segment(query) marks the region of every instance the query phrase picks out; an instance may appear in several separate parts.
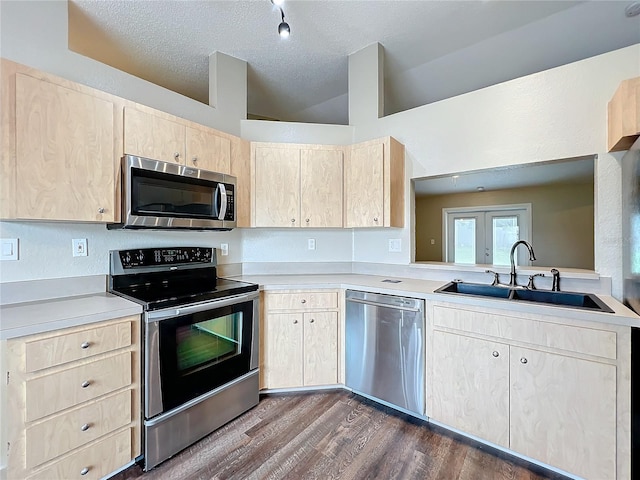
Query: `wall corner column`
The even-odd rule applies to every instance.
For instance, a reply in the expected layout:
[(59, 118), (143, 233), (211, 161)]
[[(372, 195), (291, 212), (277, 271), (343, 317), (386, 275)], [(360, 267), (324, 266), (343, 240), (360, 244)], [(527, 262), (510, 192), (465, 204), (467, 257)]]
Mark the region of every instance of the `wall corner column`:
[(348, 77), (349, 125), (355, 125), (370, 122), (384, 116), (384, 47), (378, 43), (374, 43), (350, 55), (348, 59)]
[(247, 117), (247, 62), (225, 54), (221, 52), (216, 51), (209, 56), (209, 105), (230, 118), (236, 118), (244, 121)]

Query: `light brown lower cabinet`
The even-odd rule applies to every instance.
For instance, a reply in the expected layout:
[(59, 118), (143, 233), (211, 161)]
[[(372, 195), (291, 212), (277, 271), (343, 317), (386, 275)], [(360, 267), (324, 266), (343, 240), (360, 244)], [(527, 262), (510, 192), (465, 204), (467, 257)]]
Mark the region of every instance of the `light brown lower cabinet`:
[(297, 291), (282, 293), (264, 292), (263, 299), (261, 362), (261, 387), (269, 389), (327, 385), (334, 385), (338, 383), (339, 359), (339, 304), (337, 291)]
[(140, 316), (131, 316), (89, 325), (8, 340), (5, 345), (7, 370), (6, 401), (2, 414), (8, 421), (5, 434), (7, 438), (7, 479), (34, 479), (102, 478), (130, 462), (141, 454), (140, 365)]
[(432, 320), (428, 338), (427, 415), (434, 420), (536, 460), (587, 479), (630, 479), (630, 328), (611, 325), (574, 321), (556, 317), (508, 312), (429, 301), (428, 314)]

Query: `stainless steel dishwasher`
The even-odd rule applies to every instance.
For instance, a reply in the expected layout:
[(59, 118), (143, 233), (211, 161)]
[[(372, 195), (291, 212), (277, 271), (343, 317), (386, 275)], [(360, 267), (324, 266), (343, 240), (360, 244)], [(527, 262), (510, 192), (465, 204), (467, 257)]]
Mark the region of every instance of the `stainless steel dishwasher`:
[(424, 300), (358, 291), (346, 290), (346, 385), (355, 392), (384, 402), (421, 416), (425, 416), (425, 329)]

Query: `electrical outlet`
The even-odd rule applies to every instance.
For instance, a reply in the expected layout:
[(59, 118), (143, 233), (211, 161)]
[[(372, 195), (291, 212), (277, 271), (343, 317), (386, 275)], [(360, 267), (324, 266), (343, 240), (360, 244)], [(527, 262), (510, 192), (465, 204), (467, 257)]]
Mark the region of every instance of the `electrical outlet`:
[(75, 257), (88, 256), (87, 247), (87, 239), (72, 239), (72, 255)]
[(229, 252), (229, 245), (226, 243), (224, 243), (220, 245), (221, 256), (227, 256)]
[(389, 252), (401, 252), (401, 239), (390, 239), (389, 242)]
[(316, 248), (316, 240), (311, 238), (309, 239), (308, 240), (308, 250), (315, 250)]
[(435, 245), (435, 239), (433, 238), (430, 239), (430, 244), (433, 245)]
[(1, 239), (1, 251), (0, 260), (4, 261), (5, 260), (18, 260), (18, 239)]

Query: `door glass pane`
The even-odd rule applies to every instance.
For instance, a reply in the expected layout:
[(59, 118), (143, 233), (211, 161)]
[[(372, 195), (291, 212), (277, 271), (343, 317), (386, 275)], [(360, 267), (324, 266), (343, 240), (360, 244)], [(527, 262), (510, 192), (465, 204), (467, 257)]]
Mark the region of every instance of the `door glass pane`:
[(492, 225), (493, 251), (493, 265), (510, 265), (510, 250), (513, 244), (519, 240), (518, 216), (507, 216), (505, 217), (493, 217)]
[(457, 263), (476, 264), (476, 222), (475, 218), (456, 218), (454, 221), (454, 262)]
[(176, 328), (177, 360), (178, 370), (185, 373), (190, 370), (195, 371), (202, 366), (210, 366), (234, 356), (240, 353), (242, 320), (242, 311), (197, 323)]

